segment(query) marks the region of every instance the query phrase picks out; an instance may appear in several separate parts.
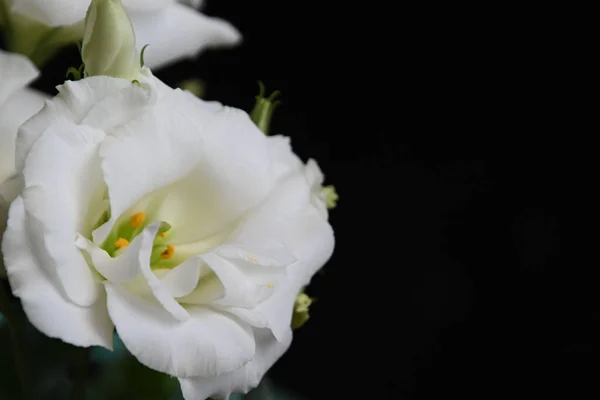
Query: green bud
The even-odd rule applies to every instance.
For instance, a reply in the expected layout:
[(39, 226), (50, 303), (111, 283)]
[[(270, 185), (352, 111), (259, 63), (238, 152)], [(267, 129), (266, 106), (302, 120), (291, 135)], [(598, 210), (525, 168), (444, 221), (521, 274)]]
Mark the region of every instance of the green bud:
[(332, 185), (328, 185), (330, 186), (326, 186), (322, 187), (322, 192), (324, 196), (326, 205), (328, 209), (332, 209), (336, 207), (339, 196), (336, 191), (334, 186)]
[(314, 300), (304, 293), (299, 293), (296, 299), (294, 307), (294, 311), (292, 319), (292, 329), (297, 329), (304, 325), (308, 321), (310, 317), (309, 313), (309, 309)]
[(205, 83), (201, 79), (195, 78), (182, 81), (178, 86), (182, 89), (190, 92), (200, 98), (203, 98), (205, 91)]
[(249, 115), (258, 128), (266, 134), (268, 134), (273, 113), (280, 103), (280, 101), (274, 101), (279, 96), (280, 92), (278, 91), (273, 92), (268, 98), (264, 98), (265, 86), (259, 81), (259, 85), (260, 91), (258, 96), (256, 96), (256, 102), (255, 106)]
[(136, 48), (135, 36), (132, 24), (120, 0), (92, 0), (85, 19), (85, 28), (82, 49), (82, 58), (85, 65), (86, 76), (102, 75), (133, 80), (138, 76), (141, 70), (140, 61), (140, 56)]

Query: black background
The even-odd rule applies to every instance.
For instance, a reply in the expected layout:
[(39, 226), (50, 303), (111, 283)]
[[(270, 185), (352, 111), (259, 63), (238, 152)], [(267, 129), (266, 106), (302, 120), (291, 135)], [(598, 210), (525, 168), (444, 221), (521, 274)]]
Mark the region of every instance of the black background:
[[(600, 394), (593, 384), (598, 378), (600, 314), (591, 263), (578, 261), (577, 254), (564, 252), (569, 239), (575, 236), (565, 202), (573, 186), (564, 120), (554, 107), (561, 73), (555, 64), (560, 38), (551, 36), (539, 14), (512, 9), (426, 5), (419, 8), (394, 2), (304, 2), (209, 0), (204, 12), (230, 20), (244, 34), (244, 43), (236, 49), (207, 52), (195, 62), (183, 62), (156, 73), (171, 86), (192, 75), (208, 82), (207, 97), (250, 111), (260, 78), (269, 90), (281, 89), (283, 104), (274, 119), (271, 132), (291, 136), (294, 149), (303, 158), (315, 158), (342, 198), (329, 216), (336, 233), (336, 250), (331, 260), (315, 278), (308, 292), (318, 299), (309, 322), (297, 332), (293, 346), (271, 371), (274, 378), (310, 399), (341, 398), (382, 399), (436, 399), (451, 395), (466, 398), (537, 398), (551, 394), (574, 396)], [(45, 79), (35, 84), (48, 92), (63, 79), (67, 66), (78, 65), (73, 47), (47, 67)]]

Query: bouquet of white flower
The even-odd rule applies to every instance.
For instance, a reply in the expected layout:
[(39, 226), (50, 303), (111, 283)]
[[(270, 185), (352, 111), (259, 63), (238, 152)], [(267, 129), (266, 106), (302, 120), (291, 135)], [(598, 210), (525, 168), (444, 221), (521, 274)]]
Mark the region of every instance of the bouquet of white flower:
[[(332, 187), (323, 188), (323, 175), (314, 159), (305, 164), (292, 151), (288, 137), (267, 135), (276, 100), (261, 93), (251, 113), (203, 100), (189, 92), (167, 86), (150, 69), (196, 54), (207, 46), (236, 44), (241, 36), (229, 23), (197, 13), (198, 1), (148, 0), (0, 0), (1, 14), (8, 50), (22, 54), (0, 53), (0, 226), (3, 232), (2, 262), (14, 299), (2, 289), (2, 311), (13, 334), (12, 352), (23, 384), (22, 396), (32, 395), (19, 347), (26, 336), (14, 306), (17, 297), (28, 321), (44, 335), (63, 341), (60, 352), (71, 354), (70, 346), (114, 349), (115, 341), (148, 368), (178, 379), (185, 400), (226, 399), (231, 395), (248, 393), (291, 344), (292, 330), (307, 321), (311, 298), (302, 292), (313, 276), (331, 256), (335, 240), (327, 216), (338, 197)], [(34, 64), (42, 66), (61, 46), (81, 40), (82, 66), (71, 70), (72, 79), (57, 86), (58, 94), (53, 99), (25, 87), (39, 74)], [(71, 398), (83, 398), (86, 385), (75, 378)]]

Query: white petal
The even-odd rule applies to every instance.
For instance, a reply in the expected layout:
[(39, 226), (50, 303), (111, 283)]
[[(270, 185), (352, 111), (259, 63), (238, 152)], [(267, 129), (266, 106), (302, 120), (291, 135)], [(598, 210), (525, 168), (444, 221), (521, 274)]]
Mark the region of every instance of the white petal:
[(313, 206), (308, 206), (304, 213), (292, 224), (284, 235), (287, 244), (298, 261), (288, 267), (286, 277), (281, 280), (272, 296), (262, 303), (254, 310), (249, 310), (237, 308), (230, 308), (226, 310), (241, 319), (257, 327), (267, 327), (271, 329), (275, 337), (279, 340), (283, 340), (288, 333), (290, 329), (294, 303), (297, 295), (309, 282), (314, 273), (322, 267), (332, 254), (334, 245), (333, 231), (328, 223), (321, 216)]
[[(109, 191), (112, 219), (94, 234), (94, 242), (101, 243), (118, 217), (143, 198), (142, 197), (181, 179), (196, 165), (202, 153), (202, 139), (195, 126), (175, 109), (165, 102), (152, 108), (151, 111), (114, 130), (111, 136), (104, 141), (101, 153), (104, 176)], [(170, 188), (165, 188), (168, 193)]]
[(142, 236), (142, 245), (138, 254), (138, 262), (139, 270), (154, 298), (176, 319), (180, 321), (186, 321), (190, 318), (190, 314), (176, 301), (170, 293), (167, 287), (164, 286), (161, 281), (153, 272), (150, 267), (150, 260), (153, 247), (153, 242), (162, 223), (159, 222), (151, 224), (138, 236)]
[[(297, 265), (311, 261), (308, 254), (296, 252), (295, 247), (299, 245), (294, 241), (297, 230), (303, 231), (308, 217), (310, 219), (309, 210), (313, 210), (309, 203), (310, 195), (308, 183), (299, 170), (296, 174), (289, 175), (268, 197), (266, 201), (250, 213), (239, 225), (236, 231), (231, 235), (226, 244), (214, 250), (214, 253), (220, 254), (235, 266), (235, 271), (241, 276), (233, 282), (246, 280), (246, 285), (260, 282), (265, 286), (272, 289), (268, 296), (261, 297), (262, 304), (252, 303), (247, 295), (243, 298), (233, 298), (237, 303), (226, 298), (213, 303), (222, 306), (224, 311), (230, 312), (254, 326), (271, 328), (278, 339), (282, 339), (289, 329), (294, 301), (302, 285), (306, 283), (292, 277), (285, 276), (287, 270), (294, 272)], [(272, 310), (267, 304), (272, 302), (271, 297), (276, 297), (276, 303), (280, 303)], [(242, 286), (238, 283), (234, 293), (243, 293)], [(319, 229), (315, 227), (313, 234), (319, 237)], [(319, 220), (320, 225), (328, 226), (326, 222)], [(302, 236), (301, 240), (310, 240)]]
[(199, 160), (195, 168), (178, 184), (171, 187), (159, 213), (161, 220), (168, 221), (174, 228), (171, 239), (175, 243), (191, 243), (211, 237), (228, 228), (247, 211), (265, 199), (272, 185), (267, 143), (265, 136), (254, 124), (244, 111), (225, 107), (211, 116), (206, 116), (204, 103), (183, 92), (179, 92), (184, 101), (174, 102), (189, 118), (194, 118), (196, 113), (204, 115), (191, 120), (196, 126), (203, 143)]
[(293, 153), (290, 142), (290, 138), (278, 135), (273, 136), (268, 136), (268, 141), (270, 157), (273, 165), (274, 180), (280, 180), (284, 178), (288, 175), (300, 171), (304, 166), (301, 160)]
[(242, 260), (246, 264), (255, 265), (263, 267), (284, 267), (296, 261), (292, 254), (286, 249), (282, 247), (267, 248), (266, 246), (261, 246), (259, 240), (255, 241), (256, 245), (251, 248), (245, 247), (243, 243), (237, 242), (235, 235), (228, 240), (226, 244), (220, 245), (211, 252), (232, 261)]
[(186, 400), (204, 400), (210, 397), (217, 399), (227, 399), (232, 393), (241, 393), (246, 394), (252, 389), (258, 386), (264, 375), (288, 348), (291, 342), (291, 333), (286, 336), (283, 341), (276, 341), (268, 330), (260, 329), (254, 329), (254, 335), (256, 342), (256, 354), (254, 359), (238, 370), (215, 377), (208, 378), (200, 377), (179, 379), (183, 395)]
[(332, 228), (313, 207), (309, 207), (306, 213), (290, 231), (286, 239), (295, 257), (300, 260), (288, 267), (285, 284), (267, 301), (260, 305), (259, 309), (270, 319), (276, 337), (280, 338), (283, 331), (288, 330), (291, 323), (292, 311), (296, 296), (304, 287), (308, 285), (313, 275), (324, 266), (333, 253), (334, 245), (334, 237)]
[(324, 176), (320, 168), (317, 163), (314, 159), (309, 159), (306, 165), (305, 170), (305, 175), (308, 182), (312, 189), (320, 189), (324, 181)]
[(8, 53), (0, 50), (0, 183), (4, 182), (15, 172), (14, 157), (16, 136), (18, 127), (42, 107), (44, 96), (36, 94), (38, 92), (22, 89), (29, 83), (38, 76), (38, 71), (28, 58), (18, 54)]
[[(186, 261), (186, 264), (190, 264), (194, 263), (200, 270), (197, 282), (190, 292), (178, 297), (178, 301), (182, 304), (189, 305), (211, 305), (214, 301), (225, 298), (225, 287), (219, 278), (214, 272), (203, 260), (197, 256), (191, 258)], [(177, 289), (177, 294), (183, 294), (190, 288), (186, 286), (185, 290)]]
[(86, 114), (81, 123), (104, 131), (111, 135), (112, 131), (116, 127), (134, 119), (146, 112), (157, 100), (157, 91), (152, 88), (142, 87), (133, 84), (97, 102)]
[[(104, 76), (95, 76), (77, 81), (68, 81), (61, 85), (57, 86), (59, 93), (53, 101), (61, 101), (65, 104), (64, 112), (68, 112), (73, 122), (80, 123), (94, 107), (104, 99), (113, 97), (123, 89), (131, 88), (132, 83), (125, 79), (115, 78)], [(128, 113), (129, 109), (123, 109), (121, 113)]]
[(200, 9), (203, 6), (204, 0), (178, 0), (180, 3), (185, 4), (192, 7), (196, 9)]
[(0, 49), (0, 106), (2, 106), (9, 97), (27, 85), (39, 75), (39, 71), (37, 69), (29, 59), (23, 55), (5, 52)]
[(66, 113), (61, 112), (64, 107), (64, 102), (54, 99), (45, 101), (42, 109), (36, 114), (20, 126), (17, 135), (15, 146), (15, 168), (17, 172), (21, 172), (24, 167), (25, 160), (34, 144), (49, 126), (59, 123), (63, 124), (72, 122)]
[(175, 0), (123, 0), (123, 5), (129, 10), (133, 12), (140, 11), (147, 11), (159, 9), (170, 6)]
[(229, 23), (221, 19), (208, 17), (187, 6), (176, 3), (169, 7), (150, 13), (132, 13), (131, 18), (135, 31), (138, 50), (147, 44), (151, 45), (145, 51), (145, 64), (151, 68), (156, 68), (167, 65), (185, 58), (190, 58), (195, 56), (205, 49), (220, 46), (231, 46), (237, 44), (241, 39), (240, 33)]
[(232, 108), (225, 106), (221, 103), (216, 101), (206, 101), (199, 98), (189, 92), (179, 89), (175, 89), (170, 91), (169, 101), (173, 107), (181, 111), (182, 114), (191, 119), (199, 130), (205, 130), (207, 125), (212, 122), (212, 118), (213, 118), (220, 113), (224, 113), (228, 109)]
[[(245, 273), (244, 269), (213, 253), (208, 253), (187, 259), (188, 263), (195, 262), (202, 271), (203, 275), (191, 292), (178, 298), (181, 303), (186, 304), (221, 306), (253, 307), (269, 296), (273, 290), (266, 285), (276, 281), (278, 276), (274, 273), (267, 277), (257, 278)], [(206, 273), (207, 268), (210, 273)]]
[(96, 199), (101, 199), (104, 191), (98, 154), (98, 146), (104, 136), (103, 132), (80, 126), (62, 124), (49, 127), (36, 143), (27, 157), (23, 173), (25, 184), (23, 195), (25, 207), (31, 218), (31, 236), (35, 243), (40, 266), (62, 286), (69, 299), (81, 306), (88, 306), (95, 303), (100, 290), (85, 259), (75, 244), (75, 240), (77, 232), (87, 235), (91, 233), (91, 228), (96, 222), (87, 219), (88, 214), (97, 215), (93, 210)]
[(224, 315), (205, 307), (188, 308), (192, 317), (186, 322), (177, 321), (160, 307), (149, 303), (121, 287), (106, 282), (109, 313), (125, 346), (141, 363), (153, 369), (178, 377), (213, 376), (236, 370), (252, 359), (255, 349), (254, 337), (250, 327)]
[(309, 159), (304, 169), (305, 176), (311, 187), (312, 194), (311, 198), (311, 202), (319, 212), (324, 219), (328, 219), (328, 211), (326, 203), (326, 198), (323, 192), (322, 187), (325, 177), (317, 163), (314, 159)]
[[(79, 124), (93, 107), (103, 99), (116, 94), (122, 89), (130, 87), (132, 83), (126, 80), (100, 76), (83, 79), (75, 82), (69, 81), (57, 87), (59, 94), (52, 99), (47, 101), (41, 111), (20, 127), (17, 138), (15, 162), (17, 171), (21, 171), (25, 158), (36, 141), (47, 128), (57, 122), (70, 122)], [(120, 112), (127, 113), (129, 109), (125, 109)]]
[(207, 114), (198, 115), (197, 109), (200, 108), (206, 113), (212, 114), (220, 112), (227, 107), (217, 101), (206, 101), (201, 99), (189, 92), (185, 91), (181, 91), (181, 89), (175, 89), (175, 92), (182, 92), (181, 94), (177, 93), (173, 100), (182, 111), (186, 110), (196, 117), (196, 122), (198, 122), (202, 125), (201, 121)]
[(2, 245), (9, 281), (14, 294), (21, 299), (23, 308), (32, 324), (43, 333), (54, 338), (59, 338), (68, 343), (78, 346), (88, 346), (97, 345), (112, 349), (113, 325), (109, 318), (106, 308), (104, 291), (102, 291), (96, 303), (89, 307), (81, 307), (74, 304), (64, 297), (54, 281), (48, 277), (39, 265), (29, 244), (30, 239), (25, 229), (26, 217), (22, 198), (17, 198), (11, 207), (7, 230)]
[(251, 211), (238, 225), (236, 229), (227, 240), (226, 244), (250, 250), (259, 255), (270, 255), (275, 259), (280, 259), (278, 265), (287, 265), (296, 260), (291, 254), (285, 240), (284, 232), (298, 220), (309, 204), (310, 196), (309, 188), (303, 176), (299, 174), (289, 176), (279, 184), (267, 197), (265, 202)]
[[(17, 175), (0, 184), (0, 210), (5, 210), (4, 212), (0, 211), (0, 224), (2, 221), (6, 222), (6, 217), (10, 204), (20, 193), (23, 187), (23, 181), (22, 176)], [(4, 232), (4, 228), (0, 228), (0, 236)]]
[(13, 94), (3, 106), (0, 106), (0, 184), (15, 172), (15, 153), (16, 137), (19, 126), (41, 109), (47, 96), (34, 90), (28, 89), (23, 89)]
[(91, 1), (72, 0), (68, 1), (62, 0), (14, 0), (11, 11), (53, 27), (75, 24), (83, 18)]
[[(285, 269), (281, 268), (276, 269), (268, 267), (258, 271), (249, 268), (245, 268), (213, 253), (207, 253), (199, 256), (216, 274), (224, 288), (225, 294), (223, 298), (218, 300), (213, 301), (213, 305), (229, 306), (233, 306), (245, 308), (253, 308), (266, 299), (271, 296), (278, 281), (282, 279)], [(199, 290), (203, 290), (200, 286)]]
[[(10, 204), (15, 200), (21, 191), (23, 186), (22, 176), (18, 175), (0, 184), (0, 240), (6, 229), (6, 226)], [(0, 278), (6, 277), (6, 271), (4, 267), (3, 258), (0, 250)]]
[(162, 285), (166, 288), (173, 297), (183, 297), (191, 293), (197, 285), (200, 278), (201, 270), (201, 264), (195, 258), (191, 258), (168, 272), (161, 280)]
[[(76, 244), (79, 249), (84, 250), (91, 256), (92, 263), (98, 272), (106, 279), (114, 283), (124, 283), (133, 280), (140, 273), (139, 262), (139, 253), (144, 245), (148, 245), (148, 239), (146, 235), (138, 235), (125, 250), (124, 252), (117, 257), (113, 258), (104, 250), (83, 236), (77, 235)], [(154, 238), (151, 238), (150, 245), (151, 245)]]
[(312, 277), (328, 260), (332, 255), (335, 243), (333, 230), (331, 226), (327, 221), (323, 220), (317, 210), (311, 206), (306, 211), (295, 226), (290, 231), (286, 239), (294, 255), (299, 261), (289, 267), (289, 273), (293, 280), (299, 283), (300, 287), (306, 286)]

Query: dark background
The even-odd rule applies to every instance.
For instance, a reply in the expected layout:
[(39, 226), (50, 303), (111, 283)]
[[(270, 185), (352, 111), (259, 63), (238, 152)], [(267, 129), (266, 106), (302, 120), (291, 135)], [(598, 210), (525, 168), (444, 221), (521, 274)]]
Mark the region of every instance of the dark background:
[[(236, 49), (207, 52), (195, 62), (183, 62), (156, 73), (173, 86), (185, 78), (198, 77), (208, 82), (206, 97), (250, 111), (260, 78), (269, 90), (281, 89), (283, 105), (276, 112), (271, 132), (291, 136), (294, 149), (303, 158), (315, 158), (342, 198), (329, 216), (336, 233), (336, 253), (307, 291), (319, 300), (312, 309), (312, 319), (296, 333), (294, 345), (272, 370), (273, 378), (311, 399), (339, 398), (376, 399), (436, 399), (448, 396), (483, 399), (587, 394), (596, 398), (600, 390), (593, 386), (599, 375), (600, 312), (591, 262), (580, 262), (577, 253), (565, 253), (566, 244), (575, 234), (564, 200), (572, 192), (571, 155), (565, 144), (569, 133), (555, 107), (560, 74), (555, 62), (560, 38), (551, 36), (539, 14), (508, 9), (428, 5), (419, 7), (381, 1), (359, 3), (209, 0), (204, 12), (230, 20), (244, 34), (244, 43)], [(47, 68), (44, 80), (35, 84), (48, 92), (63, 79), (67, 66), (78, 65), (76, 48), (67, 50)]]

